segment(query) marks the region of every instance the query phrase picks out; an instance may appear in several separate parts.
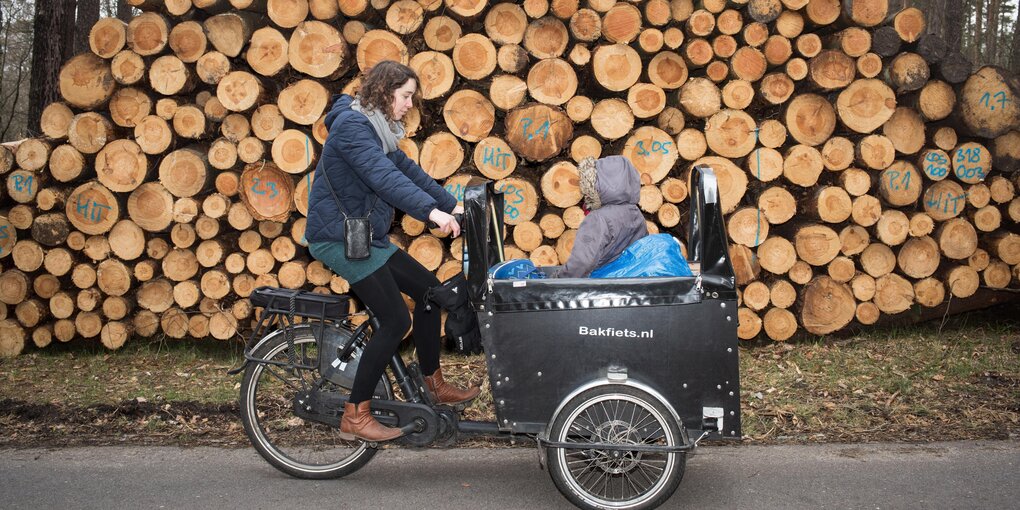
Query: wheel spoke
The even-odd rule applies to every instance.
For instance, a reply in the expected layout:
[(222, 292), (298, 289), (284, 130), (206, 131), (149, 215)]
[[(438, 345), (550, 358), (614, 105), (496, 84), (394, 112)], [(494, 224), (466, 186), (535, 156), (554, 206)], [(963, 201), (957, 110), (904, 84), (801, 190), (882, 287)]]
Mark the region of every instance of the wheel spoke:
[[(597, 506), (636, 506), (660, 494), (664, 483), (671, 479), (676, 480), (676, 466), (669, 454), (623, 450), (599, 450), (561, 451), (557, 456), (560, 468), (575, 493), (585, 495), (585, 501), (594, 501)], [(673, 445), (676, 437), (670, 414), (629, 392), (597, 394), (571, 410), (561, 425), (556, 425), (554, 440), (581, 443), (586, 441), (619, 445)]]
[(605, 496), (611, 478), (608, 472), (603, 472), (603, 475), (601, 479), (603, 482), (602, 487), (598, 493)]
[(583, 425), (578, 422), (574, 422), (570, 427), (575, 430), (579, 428), (583, 430), (588, 432), (592, 436), (597, 436), (597, 432), (596, 430), (595, 423), (590, 417), (588, 410), (586, 410), (584, 418), (587, 422), (587, 425)]
[[(634, 429), (638, 430), (642, 428), (651, 421), (658, 421), (655, 417), (648, 413), (644, 413), (644, 415), (639, 422), (636, 423), (632, 421)], [(661, 425), (658, 429), (661, 430)]]
[(595, 461), (591, 459), (581, 459), (573, 462), (578, 462), (583, 463), (583, 468), (578, 472), (575, 471), (575, 477), (579, 478), (591, 472), (595, 466)]
[(644, 463), (638, 463), (636, 467), (636, 472), (644, 476), (648, 483), (650, 485), (654, 484), (657, 479), (658, 479), (660, 474), (664, 471), (662, 468), (654, 468), (658, 470), (658, 474), (652, 475), (648, 471), (654, 467)]
[[(295, 476), (310, 477), (314, 475), (340, 476), (360, 466), (348, 467), (362, 459), (362, 464), (374, 453), (363, 442), (341, 440), (338, 428), (316, 421), (296, 416), (293, 408), (295, 392), (311, 390), (319, 393), (320, 397), (331, 399), (348, 394), (347, 390), (324, 380), (317, 371), (318, 346), (308, 328), (298, 328), (293, 339), (293, 350), (295, 362), (300, 365), (289, 370), (285, 367), (262, 363), (246, 373), (245, 382), (242, 386), (242, 416), (250, 426), (246, 431), (259, 452), (274, 466)], [(287, 363), (289, 345), (282, 333), (262, 350), (265, 359)], [(328, 414), (334, 411), (323, 407), (314, 411)], [(385, 398), (393, 398), (388, 392)]]
[[(278, 372), (277, 367), (273, 365), (267, 364), (262, 365), (264, 372), (268, 372), (272, 376), (277, 379), (285, 385), (295, 391), (299, 391), (301, 388), (293, 383)], [(285, 373), (284, 371), (279, 371)]]

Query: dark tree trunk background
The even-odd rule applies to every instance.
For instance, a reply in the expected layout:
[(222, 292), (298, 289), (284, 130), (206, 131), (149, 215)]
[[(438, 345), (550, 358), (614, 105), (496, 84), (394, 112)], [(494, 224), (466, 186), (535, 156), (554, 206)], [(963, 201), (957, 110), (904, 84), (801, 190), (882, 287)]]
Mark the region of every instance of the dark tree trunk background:
[(1020, 75), (1020, 35), (1014, 32), (1012, 39), (1012, 45), (1010, 61), (1010, 69), (1016, 74)]
[(990, 0), (987, 8), (987, 12), (985, 28), (986, 37), (985, 52), (985, 57), (984, 61), (995, 63), (997, 60), (998, 32), (999, 24), (999, 9), (1001, 0)]
[(947, 39), (947, 8), (948, 0), (930, 0), (928, 3), (928, 8), (924, 11), (927, 18), (927, 32), (935, 35), (945, 40)]
[(100, 15), (100, 0), (77, 0), (77, 10), (75, 26), (74, 45), (74, 54), (90, 51), (88, 39), (91, 28), (99, 19)]
[(133, 15), (132, 8), (123, 0), (122, 0), (117, 3), (117, 10), (116, 17), (126, 22), (130, 21)]
[(73, 49), (75, 18), (75, 2), (71, 0), (36, 0), (33, 28), (34, 34), (32, 49), (32, 68), (28, 112), (28, 131), (38, 133), (41, 114), (46, 105), (60, 99), (59, 88), (59, 72), (62, 64), (72, 56)]
[(946, 3), (946, 14), (944, 18), (946, 22), (945, 29), (945, 36), (948, 47), (956, 51), (960, 50), (963, 29), (966, 19), (964, 15), (963, 3), (955, 0), (948, 0)]

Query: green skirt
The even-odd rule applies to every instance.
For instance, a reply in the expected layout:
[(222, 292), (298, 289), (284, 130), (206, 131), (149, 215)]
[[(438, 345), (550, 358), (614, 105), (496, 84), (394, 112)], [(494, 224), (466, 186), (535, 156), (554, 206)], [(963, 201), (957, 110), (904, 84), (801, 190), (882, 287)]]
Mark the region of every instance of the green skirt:
[(396, 245), (390, 244), (384, 248), (371, 247), (369, 258), (361, 260), (348, 260), (345, 255), (345, 244), (341, 242), (319, 242), (309, 244), (309, 251), (314, 258), (322, 262), (335, 273), (353, 284), (367, 277), (383, 266), (397, 249)]

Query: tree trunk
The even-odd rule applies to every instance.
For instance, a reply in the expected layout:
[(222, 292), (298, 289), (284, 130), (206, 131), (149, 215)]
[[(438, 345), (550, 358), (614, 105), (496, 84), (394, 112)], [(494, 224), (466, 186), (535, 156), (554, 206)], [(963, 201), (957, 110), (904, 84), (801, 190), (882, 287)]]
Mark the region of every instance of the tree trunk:
[(124, 21), (125, 23), (129, 21), (135, 14), (131, 4), (125, 1), (117, 2), (116, 11), (115, 15), (117, 19)]
[(935, 36), (944, 41), (948, 34), (950, 23), (958, 23), (958, 20), (948, 18), (948, 4), (957, 3), (952, 0), (928, 0), (924, 13), (927, 26), (926, 32)]
[(56, 247), (62, 245), (66, 240), (70, 230), (70, 225), (65, 215), (61, 213), (42, 214), (33, 221), (31, 233), (31, 237), (43, 245), (49, 247)]
[(919, 55), (915, 53), (905, 52), (901, 52), (895, 56), (888, 67), (888, 80), (891, 86), (896, 90), (898, 94), (918, 90), (926, 84), (930, 76), (930, 70), (926, 61)]
[(998, 40), (1000, 36), (999, 31), (999, 12), (1001, 0), (988, 0), (989, 4), (987, 10), (986, 22), (984, 35), (985, 39), (985, 58), (983, 62), (994, 64), (998, 63)]
[(822, 225), (807, 225), (796, 230), (795, 239), (796, 252), (800, 259), (814, 266), (825, 266), (839, 254), (841, 245), (839, 235), (830, 228)]
[[(488, 136), (495, 123), (495, 107), (484, 95), (472, 90), (464, 89), (453, 93), (445, 103), (443, 107), (443, 116), (447, 128), (456, 136), (468, 142), (477, 142)], [(550, 104), (561, 104), (572, 96), (576, 87), (576, 79), (573, 87), (569, 86), (568, 76), (564, 74), (562, 85), (568, 89), (567, 98), (559, 102), (551, 96), (545, 96), (533, 91), (538, 96)], [(573, 76), (573, 72), (568, 64), (560, 60), (553, 59), (545, 62), (550, 63), (560, 63), (570, 72), (569, 76)]]
[(803, 302), (800, 313), (800, 321), (806, 330), (813, 334), (822, 335), (831, 333), (840, 330), (853, 320), (857, 305), (849, 286), (835, 281), (827, 276), (819, 276), (806, 285), (802, 293)]
[(1010, 68), (1015, 75), (1020, 74), (1020, 38), (1016, 34), (1017, 30), (1020, 25), (1017, 21), (1014, 21), (1014, 34), (1012, 37), (1012, 48), (1010, 54), (1009, 60), (1008, 60)]
[(958, 104), (958, 110), (966, 127), (975, 135), (988, 138), (992, 138), (1002, 135), (1020, 122), (1020, 106), (1016, 105), (1020, 97), (1020, 87), (1016, 83), (1015, 79), (1011, 80), (1003, 69), (993, 66), (985, 66), (969, 77), (962, 88)]
[(77, 10), (74, 25), (74, 53), (77, 54), (89, 51), (90, 47), (89, 42), (89, 35), (91, 27), (99, 20), (100, 8), (100, 0), (76, 0)]
[(33, 38), (32, 49), (32, 68), (27, 117), (29, 124), (27, 129), (38, 133), (41, 113), (47, 105), (59, 99), (60, 88), (58, 82), (62, 66), (74, 52), (75, 30), (75, 3), (57, 0), (36, 0), (33, 27), (33, 33), (47, 35)]
[(836, 113), (830, 102), (824, 97), (813, 94), (802, 94), (796, 96), (788, 105), (784, 115), (784, 119), (788, 130), (791, 136), (800, 143), (812, 146), (822, 145), (832, 134), (836, 125)]
[(975, 11), (973, 31), (970, 36), (970, 48), (971, 54), (969, 59), (973, 62), (980, 63), (985, 61), (985, 53), (983, 47), (985, 34), (983, 30), (984, 18), (985, 13), (984, 9), (986, 0), (979, 0), (971, 3), (974, 5)]
[[(330, 80), (338, 78), (350, 67), (351, 60), (347, 46), (337, 29), (328, 24), (318, 21), (307, 21), (300, 24), (295, 28), (288, 45), (288, 60), (294, 69), (314, 77)], [(248, 39), (243, 36), (239, 41), (242, 46)]]
[(739, 338), (743, 340), (750, 340), (756, 338), (760, 333), (762, 329), (762, 320), (755, 312), (748, 308), (741, 306), (738, 310), (738, 328), (737, 333)]
[(993, 159), (995, 167), (1006, 173), (1013, 174), (1020, 168), (1020, 130), (1012, 130), (1000, 136), (996, 137), (993, 147)]
[(964, 2), (952, 0), (945, 0), (944, 18), (945, 22), (945, 39), (950, 52), (957, 52), (961, 51), (962, 36), (964, 27), (967, 22), (964, 11)]
[(773, 340), (778, 341), (784, 341), (792, 337), (797, 332), (797, 323), (796, 316), (791, 312), (785, 309), (779, 308), (771, 308), (766, 313), (763, 319), (763, 326), (767, 336)]
[(876, 293), (874, 299), (874, 303), (883, 313), (892, 314), (900, 313), (910, 308), (914, 301), (914, 292), (912, 284), (904, 278), (894, 273), (890, 273), (876, 279)]
[(0, 358), (17, 356), (24, 350), (26, 334), (24, 329), (15, 321), (8, 319), (2, 319), (0, 322)]

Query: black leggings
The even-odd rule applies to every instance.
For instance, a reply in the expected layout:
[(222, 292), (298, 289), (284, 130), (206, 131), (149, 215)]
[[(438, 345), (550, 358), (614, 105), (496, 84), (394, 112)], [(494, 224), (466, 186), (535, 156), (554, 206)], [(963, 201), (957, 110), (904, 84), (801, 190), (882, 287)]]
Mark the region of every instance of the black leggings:
[(403, 250), (397, 249), (384, 266), (351, 286), (354, 293), (372, 312), (379, 320), (380, 328), (374, 332), (361, 358), (349, 401), (355, 404), (371, 399), (377, 384), (385, 369), (412, 324), (400, 292), (408, 295), (416, 303), (413, 314), (414, 340), (421, 369), (425, 375), (431, 375), (439, 368), (441, 312), (437, 306), (426, 312), (423, 300), (427, 290), (439, 284), (437, 278)]

